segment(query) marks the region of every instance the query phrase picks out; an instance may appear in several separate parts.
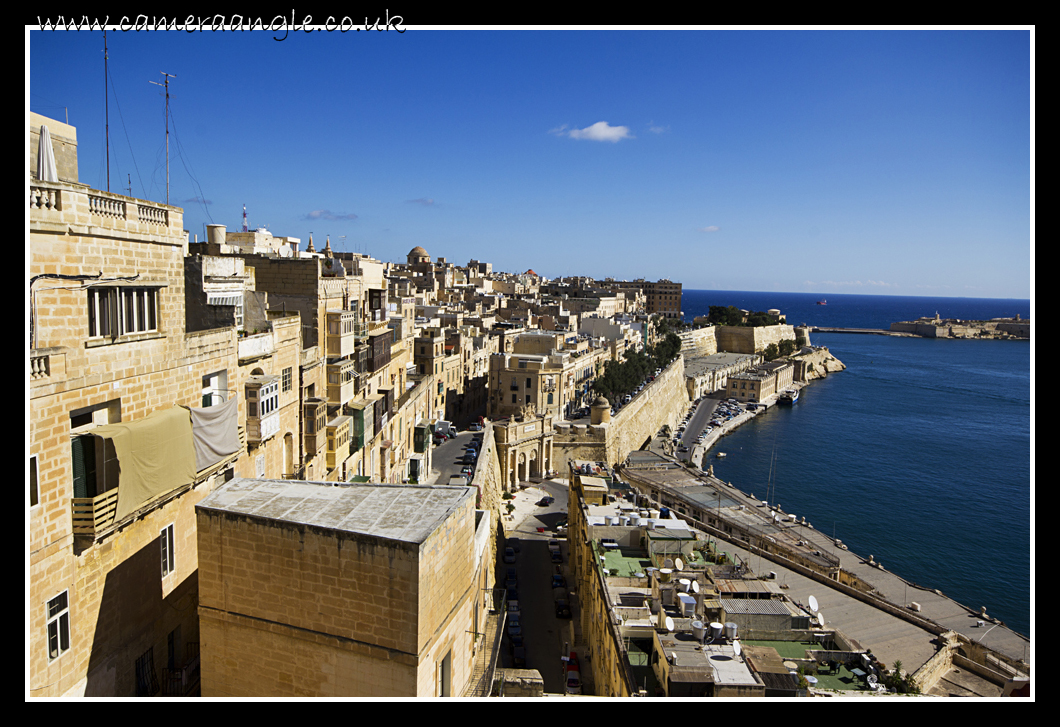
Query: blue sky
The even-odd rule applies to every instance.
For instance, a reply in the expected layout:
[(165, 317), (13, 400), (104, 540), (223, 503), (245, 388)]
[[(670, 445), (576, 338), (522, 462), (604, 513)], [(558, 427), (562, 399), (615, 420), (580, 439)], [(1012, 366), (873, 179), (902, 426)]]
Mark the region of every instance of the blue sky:
[[(185, 208), (185, 228), (202, 239), (207, 222), (239, 229), (245, 203), (250, 224), (318, 243), (398, 262), (417, 244), (450, 261), (489, 260), (498, 271), (625, 278), (669, 278), (695, 289), (1029, 298), (1032, 294), (1033, 236), (1032, 33), (1028, 30), (734, 30), (658, 31), (422, 30), (412, 26), (404, 32), (292, 32), (279, 43), (271, 32), (109, 32), (111, 190), (145, 198), (165, 202), (165, 138), (161, 70), (171, 74), (170, 202)], [(27, 108), (78, 127), (80, 182), (106, 189), (102, 32), (28, 32)]]

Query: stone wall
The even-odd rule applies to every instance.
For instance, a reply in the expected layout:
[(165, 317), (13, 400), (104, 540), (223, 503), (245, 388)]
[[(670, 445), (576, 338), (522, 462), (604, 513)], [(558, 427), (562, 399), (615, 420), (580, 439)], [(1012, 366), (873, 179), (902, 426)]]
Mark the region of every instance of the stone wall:
[(553, 470), (566, 471), (571, 460), (582, 460), (615, 464), (623, 461), (630, 452), (638, 450), (666, 424), (675, 429), (688, 406), (688, 398), (684, 378), (684, 359), (680, 355), (659, 376), (607, 423), (599, 425), (557, 425), (553, 445), (554, 458)]
[(686, 355), (693, 354), (700, 356), (714, 355), (718, 350), (718, 345), (715, 326), (711, 325), (705, 327), (682, 332), (678, 334), (682, 344), (681, 349)]
[(748, 327), (716, 326), (717, 351), (752, 354), (763, 352), (769, 344), (778, 344), (783, 340), (795, 340), (794, 326), (786, 324), (780, 324), (771, 326)]

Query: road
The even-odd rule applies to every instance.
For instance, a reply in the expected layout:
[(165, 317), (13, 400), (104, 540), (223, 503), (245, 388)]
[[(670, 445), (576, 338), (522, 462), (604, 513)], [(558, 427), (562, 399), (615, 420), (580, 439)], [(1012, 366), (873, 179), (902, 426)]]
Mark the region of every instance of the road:
[[(570, 588), (569, 555), (565, 537), (557, 537), (553, 530), (555, 524), (567, 516), (567, 486), (560, 482), (544, 481), (516, 494), (516, 530), (509, 535), (517, 539), (519, 549), (514, 566), (518, 577), (518, 592), (526, 659), (525, 668), (538, 670), (542, 676), (546, 693), (563, 693), (565, 685), (561, 656), (569, 652), (569, 619), (556, 618), (551, 582), (556, 566), (550, 559), (547, 545), (550, 539), (558, 539), (563, 559), (560, 569)], [(509, 638), (505, 634), (500, 664), (509, 668), (513, 667)], [(549, 507), (533, 504), (545, 494), (556, 499)], [(510, 565), (501, 562), (497, 565), (502, 576)], [(538, 527), (546, 528), (543, 533), (536, 532)], [(499, 556), (503, 562), (503, 548)]]
[[(460, 475), (464, 465), (461, 460), (465, 453), (465, 449), (476, 435), (481, 435), (481, 432), (462, 431), (454, 438), (434, 447), (432, 461), (432, 484), (447, 485), (451, 476)], [(437, 473), (436, 478), (433, 473)]]

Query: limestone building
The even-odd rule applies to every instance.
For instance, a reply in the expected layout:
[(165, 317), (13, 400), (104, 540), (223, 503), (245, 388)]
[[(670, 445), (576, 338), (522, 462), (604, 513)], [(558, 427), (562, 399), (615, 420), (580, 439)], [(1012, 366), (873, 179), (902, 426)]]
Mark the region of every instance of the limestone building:
[(29, 230), (30, 369), (28, 438), (29, 502), (27, 534), (29, 585), (27, 596), (28, 684), (30, 696), (131, 696), (193, 694), (198, 684), (198, 618), (194, 506), (240, 463), (247, 437), (247, 402), (235, 389), (240, 353), (235, 324), (194, 331), (185, 324), (185, 235), (179, 208), (92, 189), (76, 180), (76, 131), (34, 114), (30, 117), (39, 141), (41, 126), (56, 126), (67, 141), (59, 160), (62, 174), (40, 176), (31, 160)]
[(203, 696), (274, 697), (442, 697), (474, 694), (479, 682), (493, 678), (481, 665), (494, 663), (502, 627), (503, 601), (494, 601), (490, 513), (476, 510), (474, 487), (348, 485), (286, 480), (236, 479), (217, 490), (197, 507)]

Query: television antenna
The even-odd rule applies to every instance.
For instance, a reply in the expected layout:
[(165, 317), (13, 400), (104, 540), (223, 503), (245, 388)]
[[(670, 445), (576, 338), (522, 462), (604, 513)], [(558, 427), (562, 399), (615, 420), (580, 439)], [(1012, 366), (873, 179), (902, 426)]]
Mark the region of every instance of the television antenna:
[(168, 129), (169, 111), (169, 93), (168, 88), (169, 78), (174, 78), (177, 76), (164, 72), (160, 72), (165, 76), (164, 83), (150, 82), (155, 85), (164, 86), (166, 98), (165, 117), (166, 139), (166, 204), (170, 205), (170, 184), (169, 161), (169, 133)]

